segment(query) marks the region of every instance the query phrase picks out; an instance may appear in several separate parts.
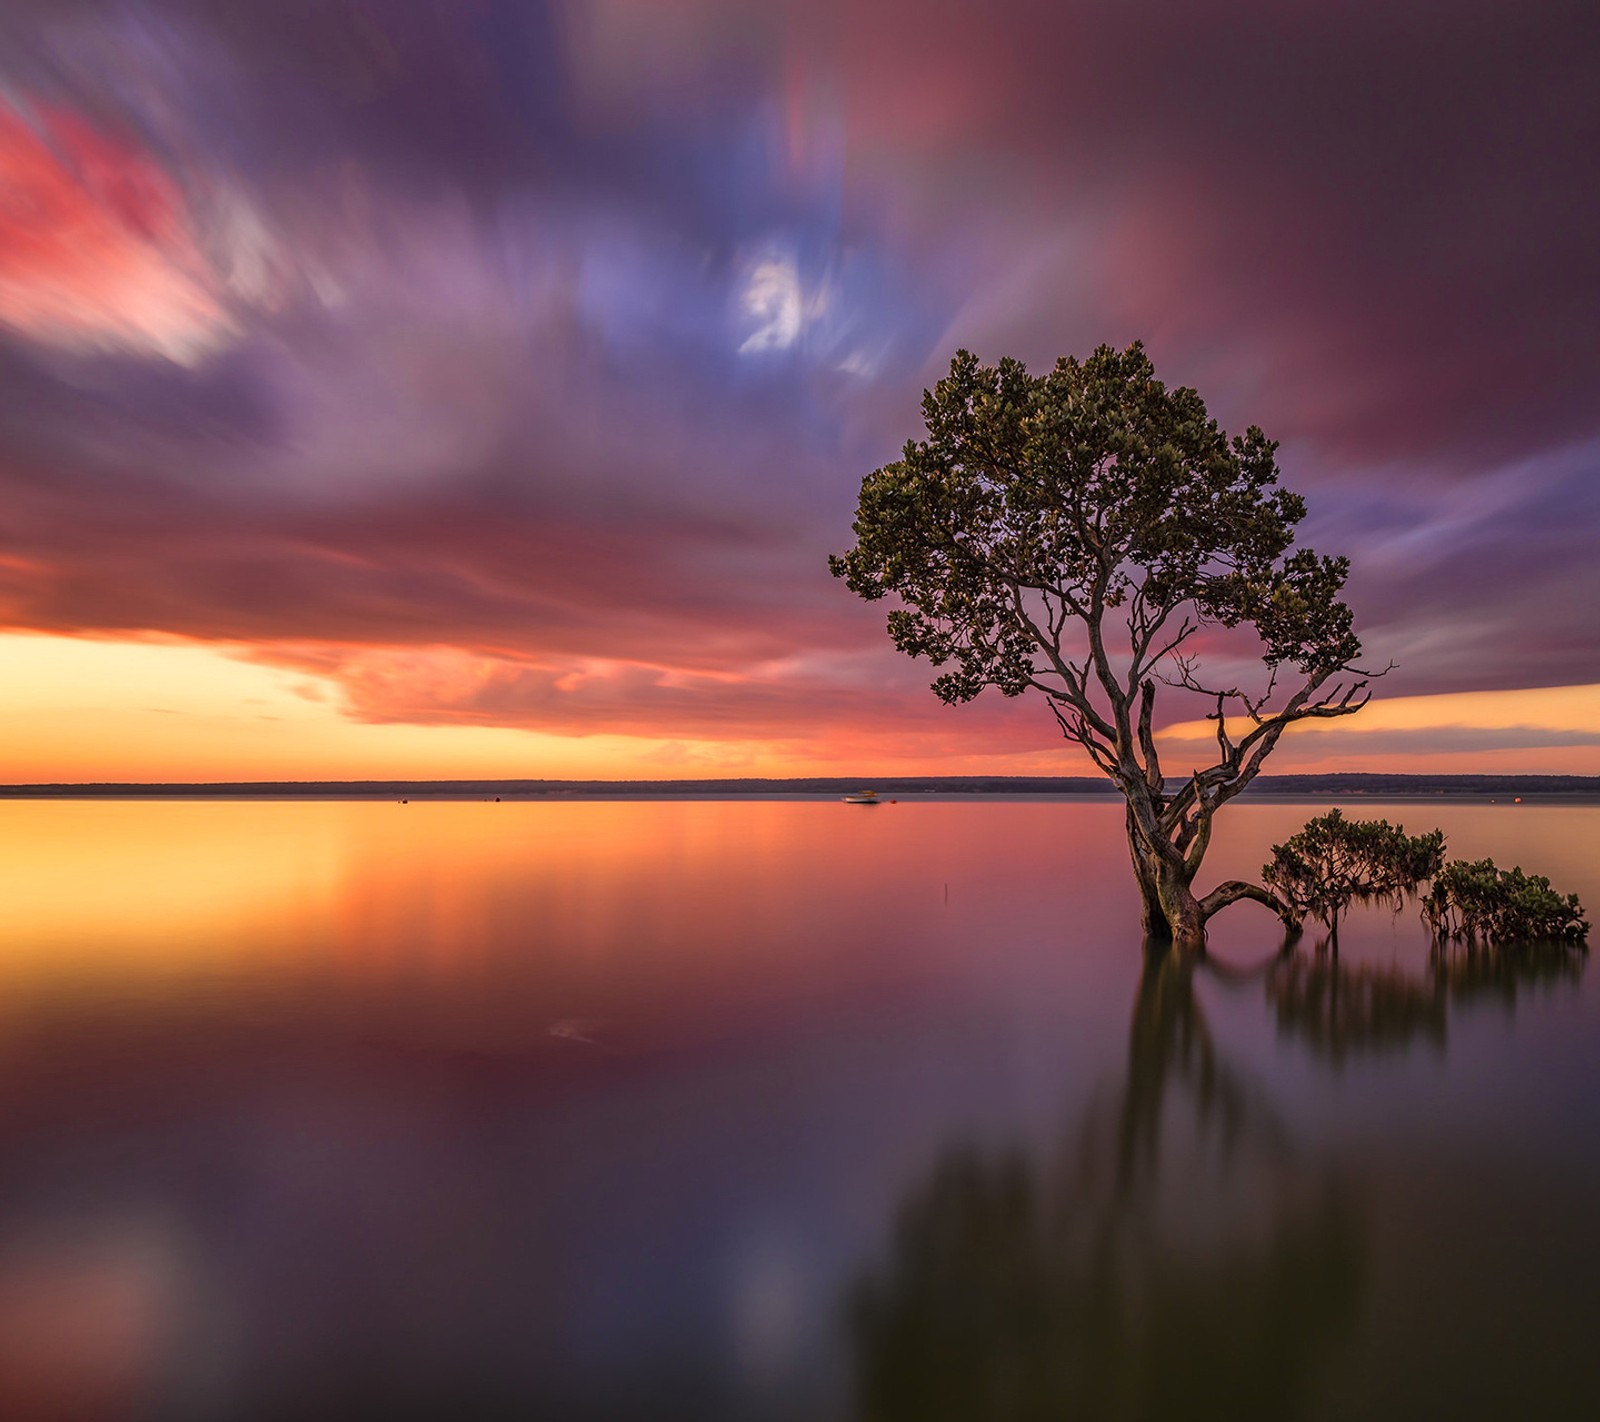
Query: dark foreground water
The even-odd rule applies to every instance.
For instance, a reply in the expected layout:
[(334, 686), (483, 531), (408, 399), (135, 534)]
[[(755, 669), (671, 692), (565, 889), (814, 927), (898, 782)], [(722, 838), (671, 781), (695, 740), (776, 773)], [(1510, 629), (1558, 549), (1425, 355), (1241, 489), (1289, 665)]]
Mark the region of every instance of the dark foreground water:
[[(1146, 961), (1114, 805), (926, 801), (862, 809), (831, 803), (307, 804), (0, 804), (0, 1417), (96, 1419), (525, 1418), (529, 1419), (1592, 1418), (1600, 1412), (1600, 1003), (1581, 958), (1431, 957), (1414, 916), (1359, 915), (1336, 963), (1310, 949), (1277, 964), (1271, 916), (1245, 903), (1216, 922), (1209, 962)], [(1448, 831), (1453, 852), (1536, 868), (1600, 908), (1600, 808), (1407, 804), (1359, 808)], [(1207, 879), (1252, 869), (1313, 807), (1242, 804), (1225, 817)]]

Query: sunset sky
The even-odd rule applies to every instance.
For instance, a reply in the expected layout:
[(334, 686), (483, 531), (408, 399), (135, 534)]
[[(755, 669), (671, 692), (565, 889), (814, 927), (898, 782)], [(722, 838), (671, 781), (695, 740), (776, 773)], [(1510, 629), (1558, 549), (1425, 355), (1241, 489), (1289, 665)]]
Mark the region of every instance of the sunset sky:
[[(1030, 363), (1142, 338), (1167, 382), (1195, 385), (1227, 428), (1257, 423), (1278, 439), (1285, 481), (1310, 501), (1303, 541), (1353, 560), (1349, 591), (1370, 656), (1399, 664), (1360, 717), (1289, 735), (1271, 768), (1600, 772), (1600, 16), (1591, 0), (1291, 6), (1266, 0), (946, 0), (573, 0), (7, 0), (0, 12), (0, 780), (1085, 772), (1042, 704), (998, 698), (947, 709), (825, 563), (848, 544), (858, 482), (918, 431), (918, 398), (959, 346)], [(1169, 771), (1205, 756), (1203, 706), (1169, 707)]]

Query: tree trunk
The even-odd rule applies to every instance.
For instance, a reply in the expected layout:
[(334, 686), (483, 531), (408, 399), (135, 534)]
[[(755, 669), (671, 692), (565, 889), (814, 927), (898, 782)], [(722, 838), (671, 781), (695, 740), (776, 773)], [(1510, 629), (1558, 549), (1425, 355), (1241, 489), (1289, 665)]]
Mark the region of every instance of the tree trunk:
[(1126, 811), (1126, 833), (1136, 880), (1141, 898), (1141, 925), (1146, 938), (1159, 943), (1171, 941), (1172, 933), (1162, 905), (1157, 885), (1158, 871), (1153, 857), (1143, 852), (1135, 821), (1134, 812), (1130, 803)]
[(1172, 866), (1163, 861), (1155, 884), (1171, 940), (1179, 949), (1199, 949), (1204, 947), (1206, 939), (1205, 925), (1206, 917), (1201, 904), (1192, 893), (1190, 877), (1184, 869)]
[(1250, 899), (1270, 909), (1280, 918), (1288, 935), (1297, 936), (1301, 931), (1301, 920), (1289, 904), (1261, 885), (1233, 879), (1218, 885), (1202, 899), (1196, 898), (1191, 887), (1198, 868), (1172, 849), (1164, 853), (1139, 832), (1139, 818), (1130, 796), (1126, 812), (1126, 830), (1132, 863), (1141, 899), (1141, 921), (1145, 937), (1153, 942), (1170, 942), (1187, 949), (1203, 949), (1206, 941), (1206, 923), (1216, 912), (1242, 899)]
[(1184, 865), (1145, 851), (1130, 835), (1130, 851), (1141, 900), (1141, 919), (1145, 936), (1153, 943), (1171, 943), (1183, 948), (1202, 949), (1206, 942), (1206, 923), (1223, 908), (1244, 898), (1258, 902), (1278, 915), (1291, 939), (1301, 933), (1301, 923), (1290, 907), (1263, 887), (1234, 879), (1220, 885), (1202, 899), (1197, 899), (1192, 890), (1192, 876)]
[(1192, 877), (1183, 865), (1145, 848), (1136, 832), (1131, 808), (1128, 813), (1128, 835), (1136, 882), (1140, 890), (1142, 926), (1146, 937), (1155, 942), (1172, 942), (1183, 948), (1200, 948), (1205, 942), (1204, 922), (1206, 916), (1191, 890)]

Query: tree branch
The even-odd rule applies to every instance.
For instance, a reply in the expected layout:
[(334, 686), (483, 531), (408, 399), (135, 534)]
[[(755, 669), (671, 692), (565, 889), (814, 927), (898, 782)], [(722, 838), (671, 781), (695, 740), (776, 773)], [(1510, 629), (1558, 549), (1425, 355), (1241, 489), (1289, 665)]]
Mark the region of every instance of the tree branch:
[(1292, 907), (1262, 886), (1238, 880), (1229, 880), (1219, 885), (1198, 902), (1203, 921), (1231, 904), (1244, 899), (1256, 901), (1271, 909), (1289, 929), (1298, 931), (1302, 921)]
[(1164, 801), (1164, 782), (1157, 749), (1153, 734), (1153, 711), (1156, 694), (1154, 683), (1146, 679), (1140, 689), (1140, 708), (1138, 722), (1138, 734), (1141, 752), (1144, 758), (1145, 779), (1152, 791)]
[[(1014, 614), (1049, 661), (1052, 669), (1061, 680), (1067, 691), (1065, 698), (1075, 711), (1085, 718), (1098, 734), (1108, 740), (1116, 740), (1117, 728), (1098, 711), (1088, 697), (1086, 672), (1080, 674), (1075, 666), (1061, 654), (1058, 639), (1044, 635), (1023, 604), (1019, 583), (1009, 583)], [(1054, 690), (1030, 678), (1030, 682), (1054, 698), (1060, 698)]]
[(1064, 735), (1083, 746), (1100, 770), (1114, 781), (1120, 783), (1119, 769), (1112, 749), (1097, 739), (1086, 717), (1074, 707), (1075, 717), (1069, 718), (1062, 710), (1058, 700), (1053, 697), (1047, 702)]
[[(1206, 718), (1217, 720), (1221, 758), (1217, 764), (1193, 775), (1189, 783), (1174, 796), (1163, 815), (1163, 829), (1170, 834), (1204, 801), (1213, 812), (1243, 791), (1257, 775), (1286, 728), (1300, 720), (1325, 719), (1353, 714), (1363, 708), (1371, 694), (1367, 678), (1349, 684), (1338, 683), (1324, 696), (1313, 699), (1329, 676), (1313, 677), (1275, 715), (1263, 716), (1262, 698), (1251, 699), (1236, 690), (1218, 691), (1202, 687), (1192, 676), (1192, 663), (1185, 662), (1177, 685), (1218, 698), (1219, 711)], [(1237, 696), (1246, 705), (1257, 725), (1236, 744), (1226, 740), (1220, 716), (1224, 699)]]

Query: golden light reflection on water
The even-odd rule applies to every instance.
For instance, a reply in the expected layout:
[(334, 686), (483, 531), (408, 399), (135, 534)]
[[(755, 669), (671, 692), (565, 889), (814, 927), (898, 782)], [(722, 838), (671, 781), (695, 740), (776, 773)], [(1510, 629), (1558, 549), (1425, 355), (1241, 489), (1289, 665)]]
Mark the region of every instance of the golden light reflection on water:
[(938, 971), (953, 927), (970, 942), (994, 928), (978, 906), (1057, 870), (1073, 876), (1101, 856), (1119, 817), (1114, 806), (911, 804), (862, 810), (829, 803), (689, 802), (190, 802), (17, 802), (0, 804), (0, 893), (10, 907), (0, 960), (13, 1014), (39, 994), (60, 1002), (82, 994), (123, 1003), (122, 1020), (155, 1000), (215, 1014), (233, 1007), (259, 1015), (271, 1001), (301, 1020), (345, 1013), (410, 1037), (504, 1046), (602, 1018), (611, 1034), (672, 1031), (740, 1004), (740, 1009)]
[[(799, 927), (904, 913), (907, 888), (981, 883), (986, 891), (1054, 874), (1069, 888), (1086, 874), (1121, 876), (1119, 816), (1109, 803), (909, 803), (866, 811), (802, 802), (395, 803), (391, 802), (65, 802), (0, 802), (0, 899), (6, 906), (0, 979), (90, 973), (124, 976), (307, 956), (370, 967), (398, 959), (448, 972), (486, 954), (526, 948), (547, 956), (613, 957), (641, 971), (662, 951), (710, 956)], [(1383, 814), (1416, 827), (1447, 825), (1452, 854), (1518, 863), (1575, 887), (1591, 872), (1582, 825), (1591, 808), (1421, 802), (1350, 806), (1352, 815)], [(1241, 807), (1221, 823), (1211, 867), (1216, 877), (1251, 873), (1269, 843), (1290, 833), (1316, 806), (1267, 803)]]
[(283, 804), (63, 802), (0, 804), (0, 897), (6, 905), (6, 929), (0, 953), (0, 973), (9, 978), (67, 971), (170, 971), (188, 961), (214, 961), (258, 944), (264, 931), (278, 930), (280, 938), (329, 908), (344, 877), (346, 841), (334, 816)]

